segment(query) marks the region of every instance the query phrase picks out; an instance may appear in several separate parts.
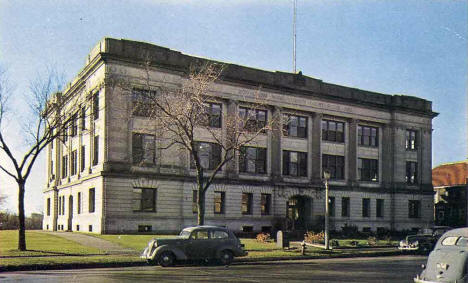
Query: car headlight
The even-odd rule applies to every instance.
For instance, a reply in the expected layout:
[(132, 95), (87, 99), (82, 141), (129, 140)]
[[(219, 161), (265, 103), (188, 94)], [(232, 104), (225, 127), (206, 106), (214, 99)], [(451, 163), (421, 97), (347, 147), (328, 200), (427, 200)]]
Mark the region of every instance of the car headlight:
[(417, 241), (413, 242), (409, 245), (412, 247), (417, 247), (419, 244), (419, 242)]

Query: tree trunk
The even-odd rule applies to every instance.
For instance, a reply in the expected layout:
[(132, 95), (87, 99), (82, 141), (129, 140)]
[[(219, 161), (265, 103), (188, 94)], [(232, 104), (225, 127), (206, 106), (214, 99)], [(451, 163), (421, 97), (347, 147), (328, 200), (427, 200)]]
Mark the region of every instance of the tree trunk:
[(24, 205), (25, 183), (24, 181), (19, 181), (18, 184), (19, 193), (18, 196), (18, 205), (19, 223), (19, 227), (18, 250), (23, 251), (27, 250), (26, 249), (25, 227), (25, 218)]
[(202, 187), (203, 186), (199, 186), (198, 191), (197, 207), (198, 209), (198, 225), (204, 225), (205, 215), (205, 192)]

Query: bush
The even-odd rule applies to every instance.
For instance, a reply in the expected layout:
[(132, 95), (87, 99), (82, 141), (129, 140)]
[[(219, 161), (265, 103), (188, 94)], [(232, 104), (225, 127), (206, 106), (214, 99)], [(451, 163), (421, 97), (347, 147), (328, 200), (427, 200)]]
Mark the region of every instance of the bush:
[(318, 233), (311, 232), (307, 232), (304, 236), (304, 241), (308, 243), (324, 243), (324, 240), (325, 236), (323, 231)]
[(346, 237), (355, 237), (360, 235), (358, 234), (360, 234), (357, 226), (355, 225), (348, 225), (347, 223), (343, 226), (342, 227), (342, 234)]
[(259, 242), (264, 243), (271, 240), (270, 234), (268, 233), (259, 233), (258, 235), (257, 233), (256, 240)]
[(330, 240), (330, 245), (333, 247), (339, 247), (339, 241), (335, 239), (331, 239), (333, 240)]
[(370, 236), (369, 238), (368, 236), (367, 243), (370, 246), (375, 246), (377, 245), (377, 241), (376, 237)]

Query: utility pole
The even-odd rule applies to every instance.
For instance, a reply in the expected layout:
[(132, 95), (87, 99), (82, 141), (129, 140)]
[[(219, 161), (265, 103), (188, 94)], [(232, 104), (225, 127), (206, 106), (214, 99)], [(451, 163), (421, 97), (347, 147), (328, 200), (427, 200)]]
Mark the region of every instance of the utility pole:
[(296, 71), (296, 24), (297, 6), (297, 0), (292, 0), (294, 1), (293, 22), (293, 72), (295, 75)]

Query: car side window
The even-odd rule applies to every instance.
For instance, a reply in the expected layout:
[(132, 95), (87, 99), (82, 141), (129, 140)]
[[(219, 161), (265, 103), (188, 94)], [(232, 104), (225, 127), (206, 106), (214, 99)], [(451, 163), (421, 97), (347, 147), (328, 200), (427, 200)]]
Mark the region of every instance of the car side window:
[(456, 244), (459, 237), (457, 236), (451, 236), (444, 238), (441, 244), (444, 246), (454, 246)]
[(468, 238), (464, 237), (460, 237), (460, 238), (457, 242), (456, 244), (457, 246), (468, 247)]
[(198, 230), (200, 231), (194, 231), (191, 236), (192, 239), (207, 239), (209, 238), (208, 233), (208, 231)]
[(224, 239), (229, 238), (228, 232), (227, 234), (225, 231), (218, 231), (214, 230), (216, 231), (212, 231), (211, 238), (216, 239)]

